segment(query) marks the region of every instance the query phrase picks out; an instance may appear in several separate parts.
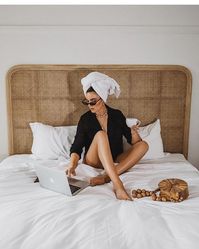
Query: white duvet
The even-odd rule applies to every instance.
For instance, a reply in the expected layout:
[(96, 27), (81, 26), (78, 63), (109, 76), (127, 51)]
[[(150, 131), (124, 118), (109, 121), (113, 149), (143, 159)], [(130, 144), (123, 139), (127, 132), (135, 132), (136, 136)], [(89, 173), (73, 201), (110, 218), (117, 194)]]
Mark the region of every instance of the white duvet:
[[(113, 192), (111, 183), (101, 186), (89, 187), (81, 192), (76, 196), (70, 197), (41, 188), (38, 183), (33, 183), (35, 176), (33, 164), (38, 162), (29, 155), (11, 156), (4, 160), (0, 165), (0, 249), (88, 249), (168, 249), (195, 249), (199, 247), (199, 175), (198, 170), (185, 160), (183, 156), (179, 154), (168, 154), (165, 158), (154, 161), (150, 160), (142, 162), (136, 165), (128, 172), (120, 176), (125, 186), (128, 190), (142, 188), (154, 190), (160, 180), (167, 178), (181, 178), (188, 182), (190, 195), (188, 199), (180, 203), (160, 202), (155, 202), (148, 198), (137, 199), (131, 202), (117, 200)], [(77, 173), (80, 178), (86, 178), (97, 175), (99, 172), (88, 166), (84, 165), (79, 165)], [(63, 168), (65, 163), (61, 160), (56, 161), (49, 161), (41, 162), (51, 167)]]

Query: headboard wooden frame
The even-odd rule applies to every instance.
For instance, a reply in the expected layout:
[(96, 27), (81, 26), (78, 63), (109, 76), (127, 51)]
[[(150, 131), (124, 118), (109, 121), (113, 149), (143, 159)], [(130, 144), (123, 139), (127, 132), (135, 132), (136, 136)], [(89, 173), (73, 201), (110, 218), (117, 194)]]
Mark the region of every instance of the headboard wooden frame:
[(188, 153), (188, 144), (190, 113), (192, 80), (191, 73), (186, 67), (178, 65), (16, 65), (9, 70), (7, 74), (7, 98), (8, 110), (9, 132), (9, 154), (31, 153), (32, 137), (29, 122), (42, 122), (46, 124), (57, 126), (72, 125), (77, 124), (80, 115), (86, 111), (86, 107), (82, 106), (80, 101), (83, 97), (83, 91), (80, 83), (80, 79), (92, 71), (98, 71), (106, 74), (114, 78), (121, 85), (121, 94), (119, 98), (109, 97), (108, 105), (119, 109), (128, 117), (135, 117), (141, 120), (143, 125), (152, 122), (155, 118), (160, 118), (161, 124), (161, 132), (165, 151), (171, 152), (182, 153), (187, 159)]

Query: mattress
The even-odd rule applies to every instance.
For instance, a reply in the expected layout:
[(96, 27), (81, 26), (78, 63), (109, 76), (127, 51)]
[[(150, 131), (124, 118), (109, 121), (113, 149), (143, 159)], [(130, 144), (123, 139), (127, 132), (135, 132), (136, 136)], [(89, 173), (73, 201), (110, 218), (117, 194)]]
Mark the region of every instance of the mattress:
[[(120, 176), (128, 193), (133, 189), (142, 188), (153, 190), (157, 187), (160, 180), (167, 178), (179, 178), (188, 182), (190, 195), (188, 199), (180, 203), (162, 202), (153, 201), (149, 198), (136, 199), (133, 201), (125, 201), (117, 200), (112, 189), (112, 183), (94, 187), (88, 187), (75, 196), (69, 197), (40, 187), (39, 183), (33, 183), (36, 176), (34, 168), (34, 164), (41, 163), (49, 167), (56, 167), (60, 170), (64, 169), (68, 162), (62, 158), (55, 160), (35, 160), (32, 155), (26, 154), (9, 156), (0, 163), (0, 248), (11, 249), (47, 249), (71, 249), (84, 248), (89, 249), (98, 248), (108, 249), (112, 248), (125, 249), (131, 248), (138, 249), (150, 248), (155, 249), (173, 249), (194, 249), (198, 248), (199, 238), (199, 174), (197, 169), (186, 160), (182, 154), (171, 154), (167, 153), (164, 158), (153, 160), (142, 160), (127, 172)], [(97, 170), (87, 165), (80, 164), (77, 169), (77, 178), (87, 180), (91, 177), (99, 174), (101, 170)]]

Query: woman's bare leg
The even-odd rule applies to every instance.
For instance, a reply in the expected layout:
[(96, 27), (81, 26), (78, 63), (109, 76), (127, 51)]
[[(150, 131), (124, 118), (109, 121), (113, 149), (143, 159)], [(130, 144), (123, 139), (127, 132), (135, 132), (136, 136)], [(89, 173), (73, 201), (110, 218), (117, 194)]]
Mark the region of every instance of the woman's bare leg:
[[(116, 162), (118, 162), (118, 163), (115, 168), (116, 168), (117, 174), (119, 175), (125, 172), (129, 169), (133, 167), (146, 153), (148, 150), (148, 144), (144, 141), (140, 141), (133, 145), (132, 146), (130, 149), (124, 152), (117, 157)], [(106, 175), (105, 173), (105, 177), (107, 177)]]
[[(148, 149), (148, 144), (144, 141), (140, 141), (133, 145), (132, 146), (130, 149), (124, 152), (117, 157), (116, 162), (118, 162), (118, 163), (115, 167), (118, 175), (119, 175), (125, 172), (136, 164), (146, 153)], [(106, 181), (108, 181), (108, 177), (105, 173), (104, 176), (106, 179)]]
[(123, 173), (132, 167), (145, 155), (148, 150), (149, 146), (148, 145), (145, 141), (140, 141), (135, 144), (128, 150), (124, 152), (117, 157), (116, 161), (119, 162), (117, 166), (116, 164), (116, 170), (118, 174), (119, 175)]
[[(85, 157), (84, 162), (94, 167), (100, 167), (101, 165), (102, 164), (106, 172), (106, 173), (110, 178), (113, 183), (115, 193), (118, 199), (129, 200), (131, 199), (125, 190), (123, 184), (120, 179), (118, 175), (113, 161), (109, 143), (107, 133), (103, 131), (98, 131), (100, 132), (97, 132), (89, 149)], [(91, 179), (91, 185), (92, 183), (92, 177)]]

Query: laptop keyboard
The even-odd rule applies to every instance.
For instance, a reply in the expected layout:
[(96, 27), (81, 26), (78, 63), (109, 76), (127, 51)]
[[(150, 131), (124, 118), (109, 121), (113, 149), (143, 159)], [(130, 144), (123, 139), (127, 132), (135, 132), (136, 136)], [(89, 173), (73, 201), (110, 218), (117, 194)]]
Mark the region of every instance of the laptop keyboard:
[(78, 190), (82, 188), (69, 184), (72, 194)]

